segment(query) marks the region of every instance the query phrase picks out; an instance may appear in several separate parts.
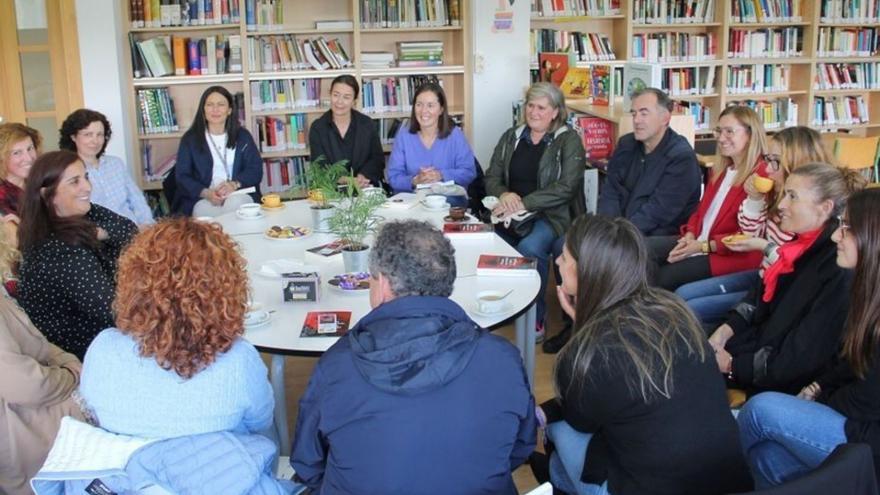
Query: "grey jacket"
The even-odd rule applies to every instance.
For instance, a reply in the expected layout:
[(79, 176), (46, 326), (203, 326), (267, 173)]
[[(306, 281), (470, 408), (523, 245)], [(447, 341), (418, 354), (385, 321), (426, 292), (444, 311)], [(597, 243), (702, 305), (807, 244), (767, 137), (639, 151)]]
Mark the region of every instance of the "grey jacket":
[[(583, 176), (585, 169), (585, 152), (579, 136), (568, 126), (562, 126), (554, 132), (552, 141), (548, 144), (540, 160), (538, 178), (538, 189), (522, 199), (526, 209), (538, 212), (548, 221), (557, 235), (564, 235), (574, 218), (585, 211), (585, 204), (583, 194)], [(510, 161), (525, 125), (521, 125), (509, 129), (504, 133), (495, 148), (485, 180), (487, 194), (498, 197), (503, 193), (508, 191)]]

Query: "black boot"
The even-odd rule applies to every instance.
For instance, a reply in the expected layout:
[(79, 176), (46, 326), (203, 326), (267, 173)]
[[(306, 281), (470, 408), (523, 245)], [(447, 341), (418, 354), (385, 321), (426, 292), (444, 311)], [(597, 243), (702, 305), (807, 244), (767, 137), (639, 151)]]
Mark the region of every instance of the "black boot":
[(561, 331), (552, 337), (548, 338), (543, 342), (542, 347), (543, 351), (548, 354), (555, 354), (569, 341), (572, 331), (572, 325), (568, 322)]

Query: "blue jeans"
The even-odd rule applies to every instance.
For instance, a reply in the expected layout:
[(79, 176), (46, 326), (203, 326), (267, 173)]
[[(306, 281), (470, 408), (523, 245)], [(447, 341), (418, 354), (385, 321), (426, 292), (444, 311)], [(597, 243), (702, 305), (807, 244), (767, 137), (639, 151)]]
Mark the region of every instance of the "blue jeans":
[(601, 485), (589, 484), (580, 481), (580, 477), (583, 470), (586, 450), (592, 435), (574, 430), (566, 421), (557, 421), (547, 425), (545, 432), (547, 436), (553, 443), (556, 449), (550, 457), (550, 470), (551, 482), (553, 486), (569, 494), (586, 495), (607, 495), (607, 481)]
[(741, 301), (748, 291), (758, 280), (757, 270), (749, 270), (705, 279), (683, 285), (674, 292), (682, 298), (704, 324), (719, 324), (723, 322), (728, 311)]
[(846, 418), (828, 406), (777, 392), (766, 392), (754, 396), (744, 405), (737, 418), (742, 445), (758, 489), (774, 486), (799, 477), (814, 469), (839, 445), (848, 442), (843, 428)]
[(506, 242), (512, 246), (523, 256), (537, 258), (537, 270), (540, 276), (541, 283), (539, 292), (536, 298), (536, 320), (538, 324), (543, 325), (545, 310), (545, 297), (548, 275), (549, 262), (551, 261), (552, 249), (557, 236), (550, 224), (542, 217), (533, 222), (532, 230), (528, 235), (520, 239), (516, 239), (503, 230), (496, 231)]

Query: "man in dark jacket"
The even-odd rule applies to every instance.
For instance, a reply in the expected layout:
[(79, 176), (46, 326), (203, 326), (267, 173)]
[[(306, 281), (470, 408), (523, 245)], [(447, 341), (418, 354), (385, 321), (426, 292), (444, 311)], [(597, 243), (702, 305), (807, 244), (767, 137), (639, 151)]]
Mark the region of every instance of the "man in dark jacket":
[(375, 308), (321, 357), (301, 400), (290, 462), (305, 484), (320, 493), (371, 493), (394, 494), (425, 493), (517, 493), (510, 472), (523, 463), (535, 446), (536, 426), (533, 400), (518, 351), (508, 342), (479, 328), (456, 303), (449, 299), (456, 276), (454, 251), (448, 239), (427, 223), (410, 220), (386, 224), (378, 234), (371, 253), (370, 305)]
[(686, 140), (669, 127), (674, 102), (662, 91), (652, 87), (633, 93), (631, 111), (633, 120), (634, 132), (621, 137), (609, 163), (607, 176), (599, 197), (598, 210), (599, 215), (628, 218), (645, 236), (672, 235), (679, 233), (679, 227), (687, 221), (700, 199), (701, 175), (694, 150)]

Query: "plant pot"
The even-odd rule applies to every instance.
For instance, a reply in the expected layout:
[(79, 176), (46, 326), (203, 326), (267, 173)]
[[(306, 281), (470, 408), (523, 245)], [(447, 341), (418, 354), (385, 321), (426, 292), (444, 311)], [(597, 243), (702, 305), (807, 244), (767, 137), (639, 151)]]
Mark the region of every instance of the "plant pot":
[(335, 212), (333, 205), (319, 206), (310, 206), (312, 214), (312, 225), (314, 230), (317, 231), (325, 232), (329, 230), (329, 220)]
[(345, 272), (349, 273), (362, 272), (369, 272), (369, 256), (370, 250), (369, 246), (361, 246), (361, 248), (356, 250), (352, 250), (348, 248), (343, 248), (342, 253)]

